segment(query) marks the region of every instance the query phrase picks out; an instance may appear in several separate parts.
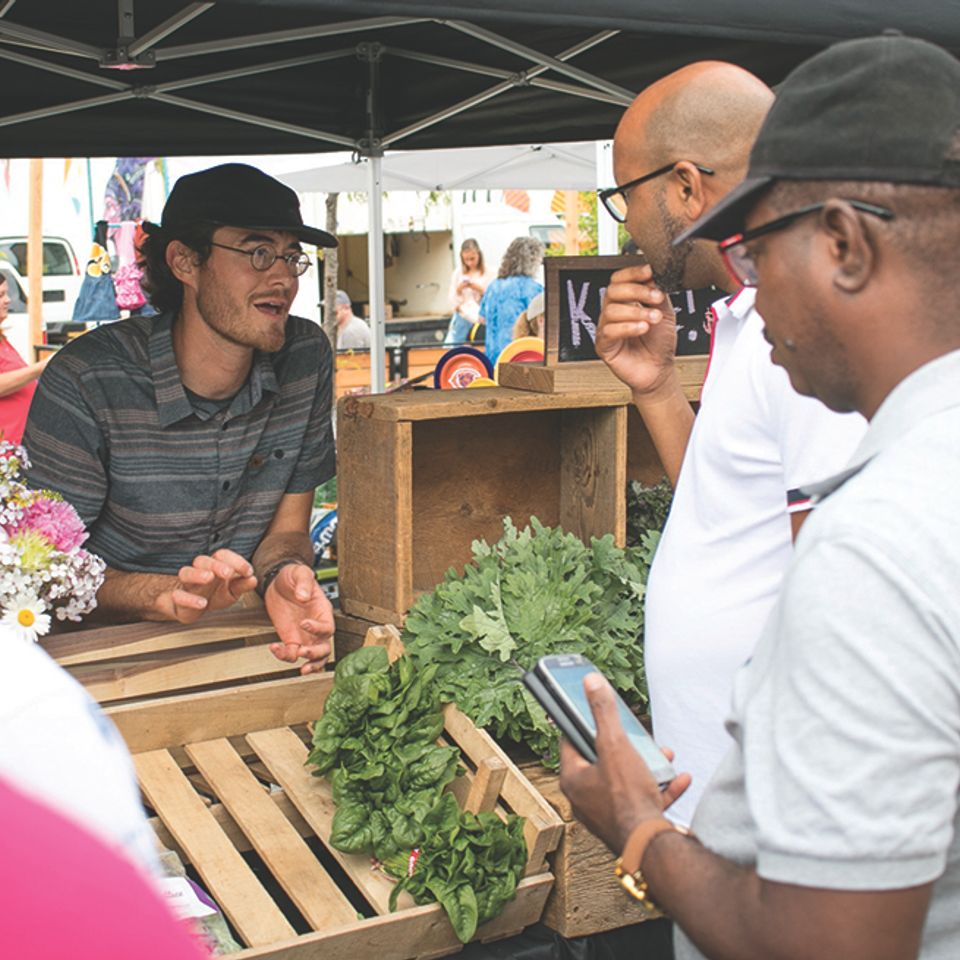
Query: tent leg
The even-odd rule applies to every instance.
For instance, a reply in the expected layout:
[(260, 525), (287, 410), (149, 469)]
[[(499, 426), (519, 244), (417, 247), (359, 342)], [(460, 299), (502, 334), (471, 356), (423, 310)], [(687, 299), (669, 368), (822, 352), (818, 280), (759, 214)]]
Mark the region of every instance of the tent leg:
[(382, 202), (382, 156), (375, 152), (368, 160), (369, 174), (368, 199), (369, 211), (368, 252), (369, 295), (371, 338), (371, 393), (382, 393), (385, 388), (384, 349), (385, 320), (384, 309), (385, 296), (384, 265), (384, 244)]

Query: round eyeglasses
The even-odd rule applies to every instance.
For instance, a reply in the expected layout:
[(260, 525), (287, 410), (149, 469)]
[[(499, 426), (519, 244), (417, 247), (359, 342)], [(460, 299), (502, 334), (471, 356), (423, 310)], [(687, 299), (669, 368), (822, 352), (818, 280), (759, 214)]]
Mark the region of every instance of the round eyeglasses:
[(291, 275), (300, 277), (309, 269), (312, 259), (303, 251), (286, 254), (278, 254), (272, 246), (265, 244), (259, 245), (252, 249), (246, 249), (234, 247), (211, 241), (212, 246), (239, 253), (248, 256), (254, 270), (261, 272), (269, 270), (278, 259), (284, 261)]
[[(719, 243), (719, 251), (730, 275), (741, 286), (754, 287), (758, 286), (758, 274), (753, 255), (747, 245), (751, 241), (759, 237), (788, 227), (803, 217), (821, 210), (827, 205), (824, 201), (806, 206), (747, 231), (733, 235)], [(847, 199), (850, 206), (861, 212), (873, 215), (887, 221), (894, 219), (894, 212), (884, 207), (862, 201)]]

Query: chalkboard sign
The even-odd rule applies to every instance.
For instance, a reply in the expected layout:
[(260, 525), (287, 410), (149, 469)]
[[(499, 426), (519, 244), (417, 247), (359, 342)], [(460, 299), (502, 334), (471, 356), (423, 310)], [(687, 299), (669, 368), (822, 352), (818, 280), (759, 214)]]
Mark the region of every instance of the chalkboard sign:
[[(611, 274), (617, 270), (643, 262), (634, 256), (607, 256), (603, 257), (555, 257), (545, 259), (545, 315), (546, 363), (588, 361), (598, 360), (594, 345), (603, 299)], [(676, 313), (678, 338), (677, 355), (703, 355), (709, 353), (709, 336), (706, 325), (706, 309), (723, 294), (712, 287), (704, 290), (671, 292), (670, 299)]]

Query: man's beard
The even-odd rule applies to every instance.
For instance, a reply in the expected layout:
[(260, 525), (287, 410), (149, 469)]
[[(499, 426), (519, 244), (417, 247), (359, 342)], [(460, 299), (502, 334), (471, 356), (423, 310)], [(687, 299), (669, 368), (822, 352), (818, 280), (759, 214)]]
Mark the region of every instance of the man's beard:
[(660, 269), (651, 263), (653, 278), (658, 287), (666, 293), (672, 293), (685, 289), (684, 278), (687, 260), (693, 249), (694, 240), (688, 240), (675, 248), (672, 241), (683, 232), (686, 226), (683, 222), (672, 216), (667, 207), (663, 194), (658, 193), (656, 199), (663, 236), (666, 242), (665, 261)]

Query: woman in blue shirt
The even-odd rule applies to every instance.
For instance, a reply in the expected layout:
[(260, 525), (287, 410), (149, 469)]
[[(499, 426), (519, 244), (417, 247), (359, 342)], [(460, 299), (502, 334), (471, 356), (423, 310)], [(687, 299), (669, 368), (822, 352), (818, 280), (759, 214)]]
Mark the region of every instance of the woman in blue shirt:
[(490, 283), (481, 301), (479, 309), (480, 317), (486, 324), (485, 347), (489, 359), (494, 365), (502, 351), (511, 340), (514, 322), (537, 294), (543, 291), (543, 285), (533, 278), (539, 269), (542, 262), (544, 250), (539, 240), (528, 236), (515, 238), (510, 244), (503, 257), (497, 278)]

